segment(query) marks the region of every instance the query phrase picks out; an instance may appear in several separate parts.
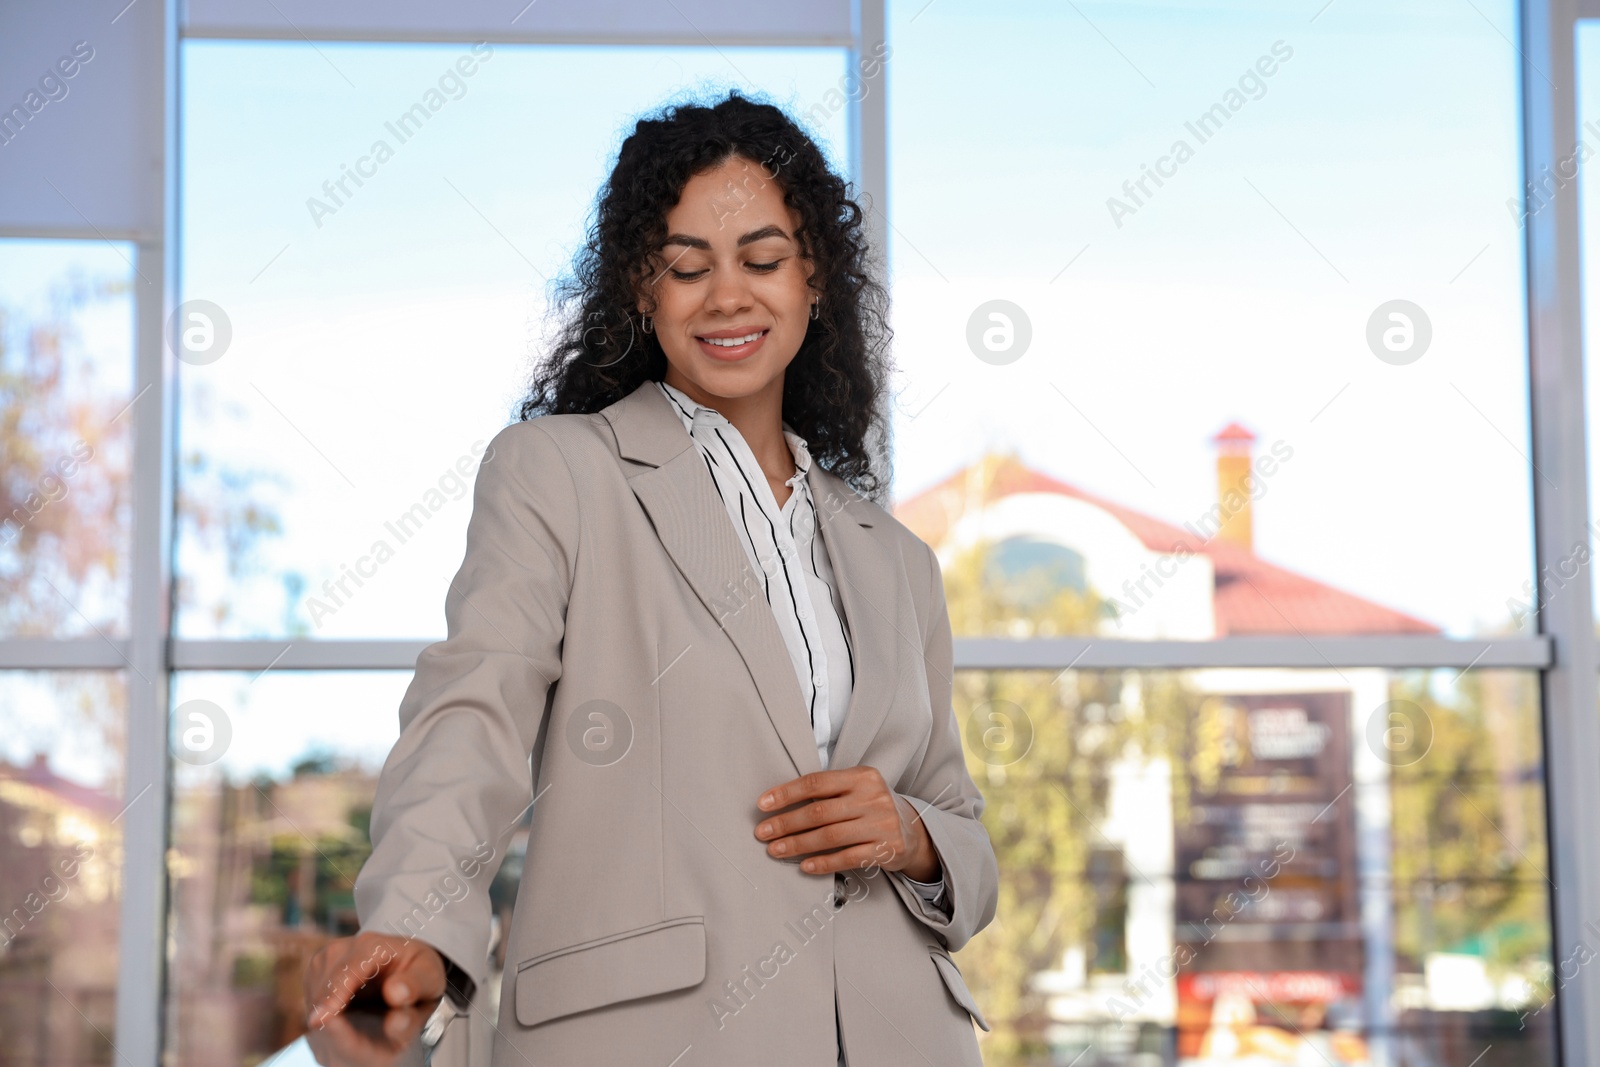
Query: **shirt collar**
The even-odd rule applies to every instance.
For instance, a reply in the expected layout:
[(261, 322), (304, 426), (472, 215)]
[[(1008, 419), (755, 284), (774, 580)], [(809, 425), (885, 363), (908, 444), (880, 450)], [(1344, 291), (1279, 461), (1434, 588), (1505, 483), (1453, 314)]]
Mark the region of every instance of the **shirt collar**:
[[(717, 410), (694, 400), (681, 390), (663, 381), (657, 380), (658, 385), (687, 431), (694, 437), (697, 428), (725, 427), (737, 434), (738, 429)], [(796, 473), (784, 483), (793, 486), (803, 482), (810, 469), (811, 457), (804, 438), (797, 434), (785, 420), (781, 426), (796, 466)]]

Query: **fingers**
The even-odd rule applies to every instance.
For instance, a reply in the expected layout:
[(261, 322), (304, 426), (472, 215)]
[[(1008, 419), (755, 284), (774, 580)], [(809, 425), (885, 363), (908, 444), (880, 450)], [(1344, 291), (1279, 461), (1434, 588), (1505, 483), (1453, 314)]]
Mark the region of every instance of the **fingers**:
[(337, 1064), (341, 1067), (393, 1067), (397, 1062), (395, 1054), (407, 1049), (424, 1027), (434, 1005), (420, 1004), (388, 1010), (382, 1020), (381, 1038), (369, 1030), (352, 1026), (347, 1017), (337, 1015), (327, 1018), (322, 1027), (312, 1029), (305, 1037), (318, 1064)]
[(396, 1007), (443, 996), (445, 983), (443, 960), (432, 947), (416, 940), (366, 933), (334, 941), (316, 953), (306, 968), (306, 993), (309, 1025), (317, 1028), (346, 1008), (359, 990), (375, 981), (381, 983), (379, 987), (385, 1005)]
[[(883, 827), (870, 821), (858, 819), (845, 822), (837, 822), (777, 839), (768, 844), (768, 854), (777, 858), (785, 858), (832, 850), (881, 839)], [(810, 872), (817, 869), (809, 858), (801, 864), (802, 869)]]
[[(833, 771), (814, 772), (771, 789), (757, 803), (768, 811), (799, 802), (802, 806), (764, 820), (755, 827), (756, 837), (768, 842), (768, 854), (777, 859), (867, 845), (866, 854), (856, 853), (853, 860), (866, 860), (868, 864), (889, 862), (904, 852), (905, 842), (900, 808), (878, 769), (860, 766)], [(812, 856), (801, 863), (801, 869), (809, 873), (827, 873), (853, 866), (853, 861)]]
[[(768, 855), (781, 859), (837, 850), (860, 845), (871, 846), (874, 865), (889, 865), (906, 851), (906, 840), (898, 814), (892, 807), (875, 805), (874, 810), (861, 817), (846, 819), (807, 819), (798, 812), (788, 825), (768, 831)], [(800, 867), (808, 873), (821, 873), (844, 868), (821, 864), (814, 857), (803, 860)], [(808, 806), (803, 812), (830, 802), (820, 801)]]
[(382, 946), (375, 938), (364, 936), (340, 939), (325, 946), (316, 953), (308, 966), (306, 978), (306, 994), (308, 1005), (308, 1025), (319, 1028), (332, 1016), (342, 1012), (365, 981), (379, 974), (381, 962), (362, 963), (363, 954), (369, 954)]
[(884, 865), (886, 848), (882, 841), (859, 844), (835, 852), (809, 858), (801, 864), (802, 869), (811, 874), (827, 875), (838, 871), (853, 870), (864, 870), (871, 867)]
[[(818, 791), (817, 798), (792, 810), (763, 819), (755, 828), (756, 836), (763, 840), (772, 840), (801, 831), (836, 823), (858, 820), (899, 822), (899, 811), (895, 797), (874, 768), (852, 768), (844, 771), (821, 773), (835, 776), (829, 783), (808, 784), (809, 775), (777, 788), (765, 796), (777, 795), (779, 804), (798, 799), (791, 794)], [(847, 782), (847, 788), (841, 791), (834, 782)]]
[(859, 784), (863, 779), (862, 771), (876, 769), (854, 767), (845, 769), (812, 772), (772, 788), (758, 799), (757, 804), (763, 811), (773, 811), (807, 800), (841, 795)]
[(382, 989), (385, 1002), (394, 1007), (439, 998), (445, 994), (445, 976), (442, 961), (436, 950), (420, 942), (407, 941), (398, 958), (390, 968), (386, 968)]
[(769, 841), (806, 830), (835, 823), (850, 821), (867, 816), (871, 812), (843, 798), (828, 798), (815, 801), (789, 812), (766, 819), (757, 825), (755, 831), (758, 838)]

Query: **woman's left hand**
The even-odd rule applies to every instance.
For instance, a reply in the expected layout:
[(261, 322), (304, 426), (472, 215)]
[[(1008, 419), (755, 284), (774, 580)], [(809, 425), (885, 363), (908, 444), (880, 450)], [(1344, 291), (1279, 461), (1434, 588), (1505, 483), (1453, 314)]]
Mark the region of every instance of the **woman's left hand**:
[(767, 853), (776, 858), (806, 857), (800, 867), (808, 873), (824, 874), (873, 866), (899, 872), (916, 881), (931, 882), (940, 877), (941, 863), (920, 814), (910, 800), (892, 791), (877, 768), (868, 765), (810, 773), (770, 789), (757, 800), (761, 811), (776, 811), (800, 803), (802, 807), (766, 818), (755, 827), (756, 837), (768, 843)]

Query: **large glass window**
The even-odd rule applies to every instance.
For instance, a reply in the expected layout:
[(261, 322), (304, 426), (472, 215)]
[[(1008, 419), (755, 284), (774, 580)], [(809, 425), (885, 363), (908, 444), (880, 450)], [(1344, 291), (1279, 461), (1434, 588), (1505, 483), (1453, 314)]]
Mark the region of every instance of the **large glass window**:
[[(897, 360), (895, 514), (940, 552), (957, 635), (1193, 639), (1338, 635), (1516, 636), (1533, 634), (1530, 452), (1523, 284), (1516, 5), (1315, 5), (1302, 11), (1235, 5), (935, 5), (890, 3), (890, 204)], [(959, 954), (995, 1026), (982, 1045), (988, 1064), (1471, 1063), (1491, 1046), (1518, 1062), (1555, 1062), (1538, 677), (1511, 671), (1341, 669), (960, 673), (956, 701), (1003, 871), (1002, 923)]]
[(511, 419), (537, 346), (548, 289), (583, 238), (591, 205), (629, 120), (648, 104), (701, 88), (724, 86), (764, 92), (804, 116), (842, 166), (845, 148), (844, 51), (837, 49), (627, 49), (449, 45), (370, 45), (192, 42), (185, 46), (184, 313), (194, 348), (181, 360), (181, 494), (212, 503), (215, 521), (180, 529), (178, 575), (186, 596), (177, 624), (183, 636), (442, 637), (443, 586), (460, 561), (476, 465), (489, 439)]
[(108, 637), (126, 635), (129, 547), (129, 449), (132, 402), (133, 287), (135, 279), (131, 246), (123, 242), (0, 240), (0, 538), (0, 636)]
[[(1594, 22), (1578, 24), (1579, 138), (1561, 175), (1522, 175), (1521, 32), (1514, 0), (1155, 5), (901, 0), (886, 4), (885, 92), (858, 123), (859, 84), (843, 46), (584, 46), (183, 39), (177, 248), (161, 248), (161, 227), (12, 228), (0, 258), (0, 1065), (117, 1063), (118, 962), (165, 982), (121, 993), (172, 1064), (261, 1063), (301, 1034), (302, 968), (316, 947), (357, 928), (351, 886), (367, 854), (371, 800), (418, 640), (439, 637), (482, 448), (515, 415), (554, 285), (584, 236), (592, 200), (631, 117), (660, 100), (741, 86), (792, 109), (843, 169), (890, 176), (870, 206), (887, 236), (894, 312), (893, 513), (939, 552), (957, 638), (1084, 637), (1145, 669), (990, 670), (1005, 643), (958, 641), (954, 704), (1003, 874), (1000, 919), (958, 955), (993, 1030), (980, 1037), (990, 1067), (1555, 1063), (1557, 968), (1550, 921), (1553, 894), (1539, 684), (1535, 641), (1498, 642), (1487, 665), (1397, 671), (1315, 664), (1329, 635), (1530, 638), (1535, 587), (1556, 597), (1584, 548), (1534, 574), (1532, 505), (1568, 488), (1530, 458), (1530, 399), (1523, 260), (1528, 221), (1600, 146)], [(171, 456), (132, 456), (134, 415), (160, 383), (134, 379), (136, 345), (159, 333), (176, 355)], [(131, 572), (159, 575), (160, 522), (144, 525), (135, 562), (132, 523), (162, 507), (173, 474), (171, 620), (161, 587), (130, 612)], [(156, 668), (170, 669), (170, 780), (143, 780)], [(1099, 639), (1215, 639), (1257, 635), (1282, 668), (1238, 667), (1233, 643), (1181, 654)], [(121, 901), (145, 902), (167, 878), (166, 938), (120, 937)], [(514, 832), (493, 894), (499, 951), (525, 849)], [(172, 309), (139, 266), (139, 248), (182, 280)], [(164, 839), (124, 817), (169, 797)], [(1583, 300), (1592, 322), (1600, 287), (1587, 261)], [(886, 147), (870, 110), (888, 100)], [(293, 639), (366, 639), (292, 649)]]
[[(1521, 235), (1508, 201), (1520, 188), (1515, 4), (1255, 5), (1010, 4), (891, 2), (890, 185), (896, 348), (904, 379), (895, 407), (897, 514), (930, 542), (991, 543), (983, 580), (1006, 587), (1042, 571), (1083, 601), (1067, 632), (1116, 638), (1206, 638), (1250, 634), (1532, 634), (1532, 621), (1515, 606), (1533, 572)], [(1005, 632), (1007, 618), (966, 620), (966, 633)]]
[(410, 676), (407, 672), (272, 672), (231, 674), (184, 672), (174, 688), (172, 725), (175, 762), (171, 848), (169, 856), (171, 956), (167, 1031), (175, 1065), (257, 1062), (304, 1032), (302, 973), (311, 955), (331, 939), (358, 931), (352, 886), (370, 850), (368, 823), (378, 772), (398, 733), (397, 708)]
[[(82, 638), (99, 661), (125, 662), (121, 643), (129, 634), (130, 458), (135, 287), (139, 283), (130, 243), (9, 239), (0, 241), (0, 638)], [(129, 795), (125, 788), (128, 676), (122, 671), (0, 670), (0, 1063), (111, 1065), (117, 986), (117, 956), (123, 871), (122, 819), (134, 803), (154, 804), (149, 788)]]
[(114, 1063), (113, 1038), (117, 982), (117, 956), (123, 864), (121, 820), (134, 803), (153, 803), (147, 790), (125, 798), (123, 766), (127, 681), (123, 673), (3, 671), (0, 680), (0, 850), (0, 1064), (66, 1064), (107, 1067)]
[(1508, 671), (1212, 670), (1183, 672), (959, 672), (955, 707), (965, 726), (969, 768), (988, 801), (984, 817), (1000, 861), (1002, 921), (956, 955), (992, 1026), (981, 1047), (990, 1065), (1469, 1063), (1491, 1046), (1509, 1064), (1553, 1064), (1554, 996), (1548, 927), (1549, 882), (1535, 676)]

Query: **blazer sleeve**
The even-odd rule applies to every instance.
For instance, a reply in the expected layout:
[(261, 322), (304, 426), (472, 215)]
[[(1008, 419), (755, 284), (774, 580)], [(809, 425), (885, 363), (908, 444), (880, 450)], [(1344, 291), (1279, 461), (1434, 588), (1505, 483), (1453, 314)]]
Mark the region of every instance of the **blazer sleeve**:
[(372, 852), (355, 882), (354, 894), (361, 930), (415, 938), (431, 945), (482, 989), (492, 920), (488, 888), (504, 857), (506, 842), (533, 800), (530, 757), (561, 669), (561, 648), (579, 538), (580, 514), (574, 480), (554, 438), (534, 420), (510, 425), (494, 437), (478, 469), (463, 561), (445, 597), (447, 637), (423, 649), (399, 709), (400, 734), (379, 775), (371, 818)]
[(929, 927), (951, 952), (959, 949), (994, 918), (998, 899), (998, 865), (988, 833), (980, 819), (985, 803), (967, 769), (960, 733), (952, 708), (953, 669), (952, 636), (940, 567), (933, 551), (923, 544), (930, 576), (928, 623), (923, 637), (925, 670), (934, 720), (929, 746), (908, 790), (901, 792), (921, 814), (940, 859), (946, 895), (942, 908), (928, 902), (901, 878), (889, 879), (913, 915)]

